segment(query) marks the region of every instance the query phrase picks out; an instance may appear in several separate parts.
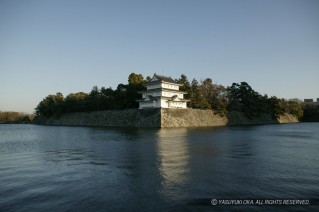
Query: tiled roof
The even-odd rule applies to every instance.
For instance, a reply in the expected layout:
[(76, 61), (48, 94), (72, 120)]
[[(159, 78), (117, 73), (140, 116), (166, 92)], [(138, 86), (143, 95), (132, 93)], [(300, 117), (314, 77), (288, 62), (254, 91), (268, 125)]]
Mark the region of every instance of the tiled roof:
[(166, 82), (172, 83), (176, 83), (177, 82), (170, 77), (160, 75), (156, 74), (153, 74), (160, 80)]
[(140, 91), (137, 93), (146, 93), (158, 91), (167, 91), (177, 93), (183, 94), (187, 94), (187, 92), (179, 90), (170, 89), (164, 88), (154, 88), (156, 89), (152, 89)]

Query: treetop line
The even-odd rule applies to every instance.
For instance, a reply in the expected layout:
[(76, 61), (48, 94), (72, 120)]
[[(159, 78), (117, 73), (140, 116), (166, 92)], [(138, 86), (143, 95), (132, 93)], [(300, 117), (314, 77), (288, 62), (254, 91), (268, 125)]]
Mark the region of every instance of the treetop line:
[(108, 110), (119, 110), (133, 108), (147, 108), (151, 107), (172, 108), (179, 108), (210, 109), (223, 116), (232, 111), (244, 112), (249, 117), (257, 116), (263, 113), (269, 114), (276, 118), (285, 113), (290, 113), (300, 118), (303, 114), (300, 103), (297, 99), (287, 100), (278, 98), (274, 96), (270, 97), (266, 95), (262, 95), (252, 89), (247, 82), (235, 83), (227, 87), (220, 85), (214, 84), (211, 78), (207, 78), (199, 83), (195, 78), (190, 83), (183, 73), (179, 79), (174, 80), (170, 77), (162, 76), (155, 73), (152, 78), (148, 76), (145, 78), (140, 74), (131, 73), (128, 78), (128, 84), (119, 84), (116, 89), (94, 86), (89, 93), (80, 92), (76, 93), (71, 93), (65, 97), (60, 92), (53, 95), (49, 95), (40, 102), (35, 109), (36, 116), (58, 116), (65, 113), (78, 112), (84, 112)]

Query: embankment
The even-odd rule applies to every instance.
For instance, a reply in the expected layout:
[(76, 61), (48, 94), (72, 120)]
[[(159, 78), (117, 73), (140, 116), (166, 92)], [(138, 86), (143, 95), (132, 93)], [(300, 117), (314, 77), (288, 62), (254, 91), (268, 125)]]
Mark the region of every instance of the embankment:
[(162, 109), (161, 118), (161, 127), (201, 127), (214, 126), (237, 125), (247, 125), (264, 124), (287, 123), (293, 123), (298, 122), (297, 118), (290, 114), (286, 114), (282, 116), (277, 119), (273, 119), (269, 114), (263, 114), (257, 117), (249, 118), (240, 112), (230, 112), (227, 117), (225, 116), (223, 117), (219, 115), (214, 113), (214, 111), (210, 110), (186, 109), (188, 110), (176, 109)]
[(69, 126), (89, 126), (112, 127), (160, 127), (160, 110), (158, 109), (141, 110), (133, 109), (128, 109), (126, 110), (115, 110), (101, 111), (87, 112), (67, 113), (60, 116), (53, 116), (49, 118), (45, 117), (36, 117), (33, 122), (35, 124), (46, 125)]
[(200, 127), (219, 126), (223, 126), (227, 125), (228, 121), (227, 117), (222, 117), (219, 115), (214, 113), (214, 111), (210, 110), (188, 109), (161, 109), (161, 127)]
[(298, 122), (297, 118), (289, 114), (286, 114), (277, 119), (272, 119), (270, 115), (266, 114), (250, 119), (246, 117), (243, 113), (233, 112), (228, 115), (223, 117), (210, 110), (186, 109), (144, 109), (140, 110), (136, 109), (129, 109), (127, 110), (117, 110), (103, 111), (89, 112), (69, 113), (56, 117), (52, 117), (48, 118), (44, 117), (36, 117), (33, 122), (34, 124), (49, 125), (74, 126), (90, 126), (113, 127), (211, 127), (215, 126), (238, 125), (266, 124), (283, 123), (291, 123)]

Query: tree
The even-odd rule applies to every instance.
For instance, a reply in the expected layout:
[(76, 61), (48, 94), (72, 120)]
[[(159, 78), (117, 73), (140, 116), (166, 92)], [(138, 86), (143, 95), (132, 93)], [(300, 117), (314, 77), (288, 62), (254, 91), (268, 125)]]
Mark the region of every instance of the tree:
[(141, 99), (141, 95), (139, 92), (146, 89), (144, 85), (142, 84), (146, 81), (144, 81), (144, 77), (140, 74), (131, 73), (128, 78), (128, 80), (129, 84), (125, 85), (120, 83), (114, 93), (115, 101), (115, 109), (123, 109), (134, 108), (138, 108), (138, 104), (137, 99)]
[(32, 115), (18, 112), (11, 112), (13, 111), (5, 112), (1, 112), (0, 110), (0, 123), (30, 123), (32, 121), (33, 117)]
[(151, 77), (149, 76), (148, 75), (144, 81), (146, 83), (150, 81), (151, 81)]
[(274, 96), (273, 96), (266, 101), (268, 101), (267, 108), (267, 113), (268, 113), (274, 118), (279, 118), (279, 116), (283, 115), (285, 113), (285, 109), (282, 106), (282, 100), (281, 100)]
[[(184, 98), (190, 100), (190, 96), (191, 88), (190, 84), (186, 76), (187, 75), (182, 74), (180, 78), (176, 80), (175, 81), (180, 84), (181, 84), (180, 89), (181, 91), (185, 91), (187, 93), (184, 96)], [(187, 106), (190, 107), (191, 107), (191, 102), (187, 102)]]
[(89, 95), (83, 92), (80, 92), (76, 93), (70, 93), (65, 99), (64, 108), (66, 113), (67, 112), (80, 112), (89, 111), (89, 103), (88, 99)]
[(55, 95), (49, 95), (42, 100), (35, 109), (36, 116), (37, 115), (50, 116), (57, 113), (62, 112), (63, 97), (62, 93), (58, 93)]
[(100, 89), (96, 86), (94, 86), (89, 94), (87, 99), (86, 101), (88, 106), (87, 106), (90, 111), (96, 111), (102, 109), (101, 96)]
[(114, 103), (115, 101), (115, 97), (114, 92), (111, 87), (109, 88), (102, 87), (101, 90), (101, 104), (103, 105), (102, 110), (105, 110), (114, 109), (115, 105)]
[(213, 110), (222, 115), (226, 115), (227, 113), (227, 108), (228, 104), (227, 93), (225, 87), (221, 85), (214, 85), (212, 79), (208, 78), (207, 78), (205, 80), (201, 82), (200, 89), (202, 94)]
[(297, 99), (290, 99), (288, 102), (289, 113), (297, 117), (297, 118), (301, 118), (303, 115), (303, 110), (302, 110), (300, 101)]
[(126, 100), (126, 106), (125, 104), (124, 108), (138, 108), (139, 105), (137, 101), (135, 100), (140, 99), (141, 99), (142, 96), (141, 95), (139, 92), (146, 89), (146, 88), (144, 85), (145, 81), (143, 76), (144, 75), (140, 74), (131, 73), (128, 78), (128, 80), (129, 84), (125, 86), (126, 90), (126, 91), (124, 94), (124, 96)]
[(131, 84), (142, 84), (144, 82), (144, 78), (143, 78), (142, 74), (139, 74), (131, 73), (128, 78), (128, 83)]
[(194, 108), (205, 109), (209, 109), (210, 107), (209, 103), (206, 101), (200, 90), (200, 88), (198, 84), (198, 81), (194, 78), (192, 81), (191, 85), (190, 96), (190, 106)]
[(100, 91), (98, 87), (96, 86), (94, 86), (91, 91), (89, 95), (89, 96), (94, 97), (94, 98), (99, 96), (100, 95)]
[(252, 89), (250, 85), (246, 82), (242, 82), (239, 84), (234, 82), (231, 86), (227, 88), (228, 93), (229, 105), (228, 107), (229, 111), (238, 111), (243, 112), (250, 118), (254, 117), (252, 116), (257, 116), (264, 112), (263, 107), (265, 103), (265, 98), (264, 98), (257, 92)]
[(318, 122), (319, 120), (319, 105), (311, 104), (302, 104), (301, 106), (303, 111), (303, 115), (301, 120), (307, 122)]
[(203, 96), (208, 100), (212, 98), (213, 95), (214, 97), (214, 87), (213, 82), (211, 78), (207, 78), (201, 82), (200, 89)]

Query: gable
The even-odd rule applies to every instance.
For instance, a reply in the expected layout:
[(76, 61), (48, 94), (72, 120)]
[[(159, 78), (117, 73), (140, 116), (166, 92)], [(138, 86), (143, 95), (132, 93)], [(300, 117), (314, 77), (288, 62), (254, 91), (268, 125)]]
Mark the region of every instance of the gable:
[(154, 73), (153, 77), (150, 82), (157, 81), (159, 81), (159, 77), (158, 79), (157, 77)]

